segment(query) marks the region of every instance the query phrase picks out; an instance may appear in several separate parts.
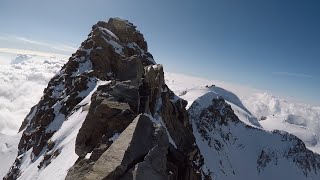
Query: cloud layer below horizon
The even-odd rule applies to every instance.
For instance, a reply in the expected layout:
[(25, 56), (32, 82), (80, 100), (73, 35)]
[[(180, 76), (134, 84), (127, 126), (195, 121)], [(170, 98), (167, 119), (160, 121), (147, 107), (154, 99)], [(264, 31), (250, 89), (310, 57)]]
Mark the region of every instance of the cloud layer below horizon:
[(19, 55), (14, 59), (12, 60), (10, 64), (0, 65), (0, 133), (7, 134), (12, 134), (16, 133), (26, 115), (30, 111), (31, 107), (35, 105), (40, 99), (43, 93), (43, 89), (47, 86), (48, 81), (61, 69), (61, 67), (66, 61), (52, 58), (37, 56), (23, 55)]

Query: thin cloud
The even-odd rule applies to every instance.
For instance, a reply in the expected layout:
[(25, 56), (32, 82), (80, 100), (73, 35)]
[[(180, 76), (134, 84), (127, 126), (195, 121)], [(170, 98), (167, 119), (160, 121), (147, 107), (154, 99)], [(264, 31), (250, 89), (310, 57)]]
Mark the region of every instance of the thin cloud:
[(67, 44), (55, 43), (51, 43), (40, 41), (35, 40), (24, 37), (19, 36), (7, 35), (1, 35), (0, 38), (0, 40), (4, 40), (8, 41), (15, 40), (20, 42), (34, 45), (41, 46), (51, 49), (57, 50), (59, 51), (63, 51), (67, 53), (72, 53), (76, 51), (78, 49), (75, 47), (71, 46)]
[(78, 49), (72, 46), (61, 44), (60, 45), (52, 47), (53, 49), (69, 52), (74, 52)]
[(272, 74), (276, 75), (287, 76), (291, 77), (304, 78), (312, 78), (313, 76), (308, 74), (300, 73), (285, 72), (272, 72)]
[(15, 37), (15, 39), (16, 39), (23, 42), (37, 45), (46, 46), (50, 46), (50, 44), (43, 42), (33, 40), (23, 37)]
[(36, 51), (21, 49), (4, 48), (0, 48), (0, 53), (4, 53), (17, 54), (34, 55), (46, 57), (65, 57), (66, 55), (54, 53), (50, 53), (46, 52)]
[(32, 44), (43, 46), (45, 46), (56, 50), (68, 52), (74, 52), (78, 49), (74, 47), (69, 45), (63, 44), (52, 44), (44, 42), (32, 40), (24, 37), (15, 37), (17, 40)]

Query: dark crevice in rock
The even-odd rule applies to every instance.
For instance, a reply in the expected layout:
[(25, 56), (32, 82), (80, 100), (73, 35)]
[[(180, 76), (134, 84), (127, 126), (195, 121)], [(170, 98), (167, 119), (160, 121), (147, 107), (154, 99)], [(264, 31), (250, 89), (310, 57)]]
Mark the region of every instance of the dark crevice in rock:
[(151, 93), (150, 91), (150, 87), (144, 78), (142, 79), (142, 83), (139, 87), (140, 104), (139, 105), (139, 113), (143, 113), (146, 112), (147, 108), (147, 104), (149, 103), (149, 97)]
[(147, 153), (143, 155), (142, 154), (139, 158), (138, 156), (136, 160), (135, 158), (132, 162), (128, 164), (127, 169), (124, 174), (130, 169), (132, 168), (137, 164), (144, 161), (144, 159), (147, 154)]
[[(118, 179), (123, 179), (125, 174), (126, 174), (131, 170), (133, 170), (136, 165), (144, 161), (145, 157), (146, 157), (147, 153), (143, 155), (142, 155), (139, 157), (138, 157), (128, 164), (128, 165), (124, 173), (120, 175), (119, 175)], [(102, 180), (108, 180), (109, 178), (107, 177)]]
[(185, 179), (200, 180), (201, 178), (201, 173), (196, 169), (192, 166), (191, 166), (186, 157), (183, 153), (176, 149), (171, 145), (170, 145), (168, 149), (167, 160), (167, 172), (170, 180), (187, 180)]

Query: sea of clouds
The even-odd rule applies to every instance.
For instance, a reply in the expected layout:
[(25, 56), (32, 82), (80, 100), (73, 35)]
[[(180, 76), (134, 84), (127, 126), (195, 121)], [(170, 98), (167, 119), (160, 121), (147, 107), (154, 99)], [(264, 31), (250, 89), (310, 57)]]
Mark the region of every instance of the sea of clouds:
[(48, 82), (61, 68), (61, 67), (66, 61), (62, 59), (44, 57), (27, 55), (17, 55), (17, 57), (11, 60), (10, 64), (0, 64), (0, 133), (7, 134), (13, 134), (17, 133), (20, 126), (22, 122), (25, 117), (29, 112), (32, 106), (38, 103)]
[[(177, 94), (190, 89), (204, 87), (209, 84), (218, 84), (227, 89), (232, 91), (239, 96), (242, 102), (251, 113), (259, 119), (263, 116), (268, 116), (267, 120), (259, 122), (268, 130), (277, 129), (287, 131), (297, 136), (307, 143), (308, 147), (320, 153), (320, 107), (306, 104), (301, 104), (292, 102), (288, 102), (282, 99), (275, 97), (268, 93), (264, 93), (254, 89), (246, 88), (236, 85), (191, 77), (179, 74), (171, 73), (166, 72), (166, 82), (171, 88), (175, 89)], [(47, 86), (48, 82), (61, 68), (66, 61), (66, 58), (51, 58), (38, 56), (24, 55), (18, 55), (10, 61), (6, 60), (8, 63), (0, 64), (0, 133), (9, 135), (16, 134), (22, 122), (32, 107), (37, 104), (43, 94), (43, 89)]]

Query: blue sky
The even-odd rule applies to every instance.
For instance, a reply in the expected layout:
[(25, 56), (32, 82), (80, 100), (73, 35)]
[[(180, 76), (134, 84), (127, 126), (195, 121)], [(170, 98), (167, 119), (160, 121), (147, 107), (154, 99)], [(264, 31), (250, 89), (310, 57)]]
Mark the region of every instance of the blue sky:
[(80, 0), (57, 0), (53, 1), (33, 0), (24, 1), (12, 0), (0, 0), (0, 58), (9, 54), (4, 52), (18, 52), (22, 49), (39, 53), (71, 55), (85, 38), (91, 29), (91, 26), (99, 20), (106, 20), (110, 17), (121, 17), (129, 20), (134, 23), (143, 34), (148, 42), (149, 50), (153, 55), (158, 63), (164, 64), (167, 71), (182, 73), (239, 84), (273, 92), (276, 95), (296, 98), (299, 101), (309, 102), (320, 105), (320, 9), (320, 2), (316, 0), (241, 0), (210, 0), (204, 1), (160, 0), (92, 0), (88, 1)]

